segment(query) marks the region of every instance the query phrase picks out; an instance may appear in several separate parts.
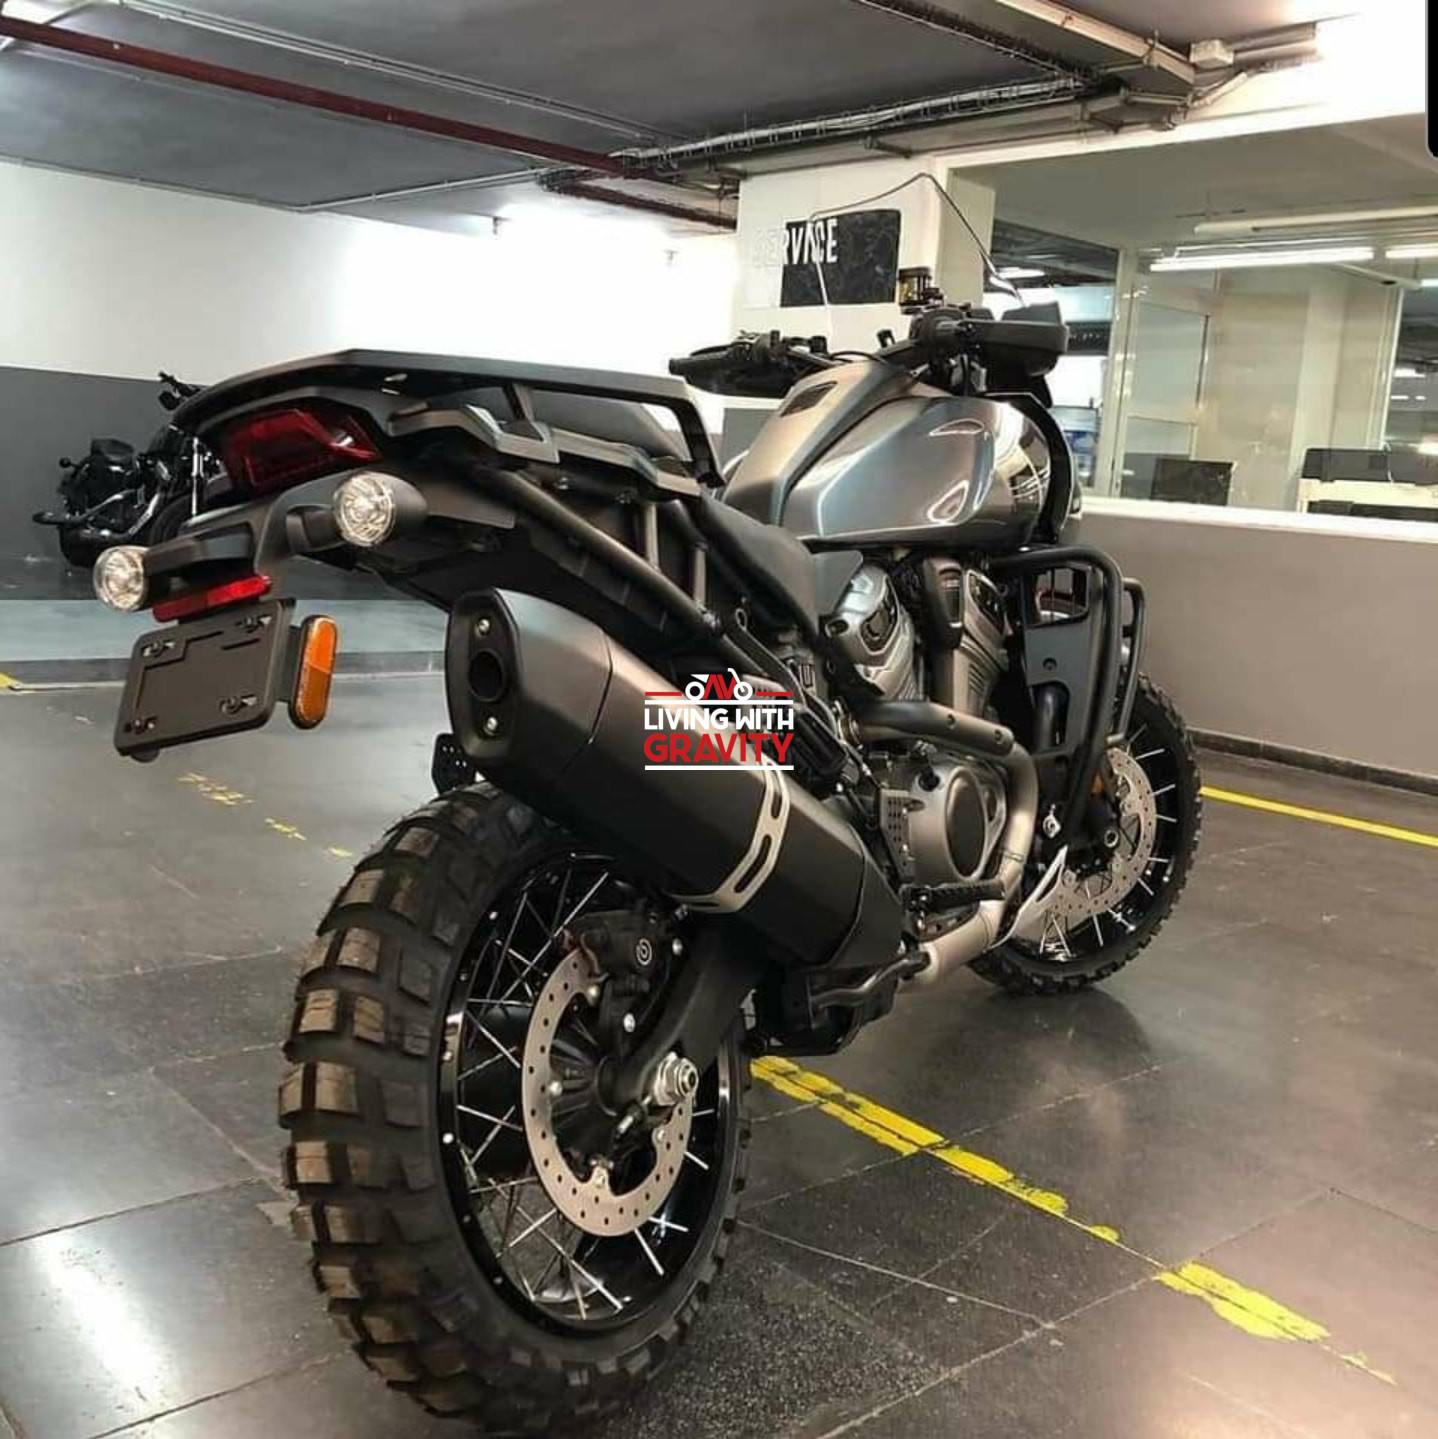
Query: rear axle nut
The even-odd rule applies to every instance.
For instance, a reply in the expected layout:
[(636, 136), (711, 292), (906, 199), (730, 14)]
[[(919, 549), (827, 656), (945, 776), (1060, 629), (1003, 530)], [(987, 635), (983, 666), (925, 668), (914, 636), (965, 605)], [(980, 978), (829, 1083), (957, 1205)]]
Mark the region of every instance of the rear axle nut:
[(697, 1091), (699, 1080), (698, 1068), (689, 1060), (670, 1050), (658, 1063), (650, 1091), (651, 1106), (658, 1108), (668, 1108), (692, 1098)]

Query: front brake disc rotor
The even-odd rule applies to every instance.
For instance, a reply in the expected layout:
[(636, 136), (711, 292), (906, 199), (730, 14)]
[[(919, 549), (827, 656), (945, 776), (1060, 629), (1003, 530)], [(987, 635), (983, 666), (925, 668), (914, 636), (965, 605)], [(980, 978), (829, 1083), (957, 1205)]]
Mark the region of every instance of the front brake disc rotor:
[(1141, 881), (1152, 856), (1157, 836), (1157, 810), (1151, 783), (1141, 766), (1126, 749), (1114, 748), (1107, 754), (1115, 777), (1119, 838), (1105, 869), (1083, 876), (1067, 868), (1046, 921), (1046, 934), (1056, 928), (1060, 934), (1070, 934), (1085, 922), (1115, 909)]
[(621, 1192), (612, 1188), (610, 1171), (597, 1163), (585, 1177), (575, 1172), (556, 1135), (550, 1086), (555, 1076), (552, 1059), (555, 1037), (570, 1006), (589, 1003), (590, 988), (603, 982), (603, 974), (577, 946), (553, 971), (534, 1005), (523, 1053), (522, 1095), (525, 1132), (539, 1180), (551, 1202), (567, 1220), (593, 1235), (622, 1235), (636, 1230), (657, 1212), (672, 1190), (684, 1159), (692, 1122), (693, 1096), (684, 1098), (652, 1134), (653, 1160), (644, 1178)]

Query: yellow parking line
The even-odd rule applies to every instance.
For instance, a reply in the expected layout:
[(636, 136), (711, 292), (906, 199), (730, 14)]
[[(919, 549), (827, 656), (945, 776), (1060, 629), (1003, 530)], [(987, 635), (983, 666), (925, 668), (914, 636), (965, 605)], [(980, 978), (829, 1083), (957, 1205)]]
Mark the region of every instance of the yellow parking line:
[(1376, 836), (1432, 848), (1438, 848), (1438, 835), (1353, 817), (1337, 813), (1312, 809), (1241, 792), (1204, 785), (1200, 793), (1207, 799), (1302, 820), (1326, 824)]
[(769, 1055), (752, 1062), (754, 1076), (789, 1097), (815, 1104), (816, 1109), (902, 1155), (925, 1154), (968, 1180), (999, 1191), (1102, 1242), (1116, 1246), (1154, 1269), (1154, 1280), (1175, 1292), (1202, 1300), (1219, 1317), (1248, 1335), (1269, 1340), (1312, 1343), (1349, 1366), (1391, 1385), (1394, 1377), (1371, 1366), (1363, 1355), (1335, 1347), (1326, 1326), (1204, 1264), (1193, 1260), (1174, 1267), (1126, 1243), (1116, 1227), (1075, 1218), (1066, 1195), (1024, 1180), (996, 1160), (951, 1143), (940, 1134), (861, 1095), (850, 1092), (823, 1075), (803, 1069), (789, 1060)]
[[(1336, 1348), (1326, 1326), (1194, 1259), (1173, 1267), (1125, 1242), (1116, 1226), (1076, 1218), (1066, 1195), (1023, 1179), (997, 1161), (948, 1141), (942, 1134), (783, 1058), (768, 1056), (752, 1062), (754, 1077), (903, 1156), (923, 1153), (967, 1180), (996, 1190), (1099, 1241), (1116, 1246), (1153, 1269), (1155, 1280), (1171, 1291), (1203, 1301), (1214, 1314), (1242, 1332), (1263, 1339), (1314, 1344), (1343, 1363), (1389, 1385), (1395, 1383), (1393, 1376), (1372, 1366), (1363, 1354)], [(1438, 836), (1314, 810), (1213, 787), (1201, 791), (1210, 799), (1438, 848)], [(179, 777), (180, 782), (194, 787), (208, 799), (228, 807), (252, 803), (248, 796), (192, 771)], [(290, 824), (267, 817), (266, 826), (283, 837), (304, 841), (306, 837)], [(350, 858), (350, 852), (337, 846), (320, 846), (334, 858)]]

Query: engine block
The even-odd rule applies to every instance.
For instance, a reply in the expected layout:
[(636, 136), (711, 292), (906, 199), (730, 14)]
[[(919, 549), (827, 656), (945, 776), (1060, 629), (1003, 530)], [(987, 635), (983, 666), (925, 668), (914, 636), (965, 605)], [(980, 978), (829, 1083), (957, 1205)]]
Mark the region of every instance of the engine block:
[(875, 774), (881, 778), (881, 821), (884, 839), (896, 867), (905, 881), (934, 886), (975, 879), (983, 874), (1007, 820), (1006, 786), (1000, 773), (985, 764), (928, 757), (893, 761)]
[(875, 696), (889, 701), (921, 698), (917, 661), (915, 622), (901, 603), (886, 572), (875, 564), (862, 565), (845, 591), (836, 609), (824, 619), (824, 631), (838, 651), (849, 661)]

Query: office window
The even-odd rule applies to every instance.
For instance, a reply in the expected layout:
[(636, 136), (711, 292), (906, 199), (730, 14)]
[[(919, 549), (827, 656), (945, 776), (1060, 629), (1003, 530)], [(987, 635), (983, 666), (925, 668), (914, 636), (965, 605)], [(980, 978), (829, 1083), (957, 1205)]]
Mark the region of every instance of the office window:
[[(1341, 125), (1023, 161), (965, 172), (995, 190), (995, 259), (1029, 273), (1023, 281), (1077, 315), (1086, 286), (1105, 294), (1103, 314), (1087, 331), (1070, 319), (1085, 345), (1052, 375), (1056, 411), (1075, 451), (1079, 475), (1091, 493), (1133, 498), (1438, 522), (1438, 202), (1419, 115)], [(1093, 273), (1094, 256), (1106, 256), (1107, 274)]]

